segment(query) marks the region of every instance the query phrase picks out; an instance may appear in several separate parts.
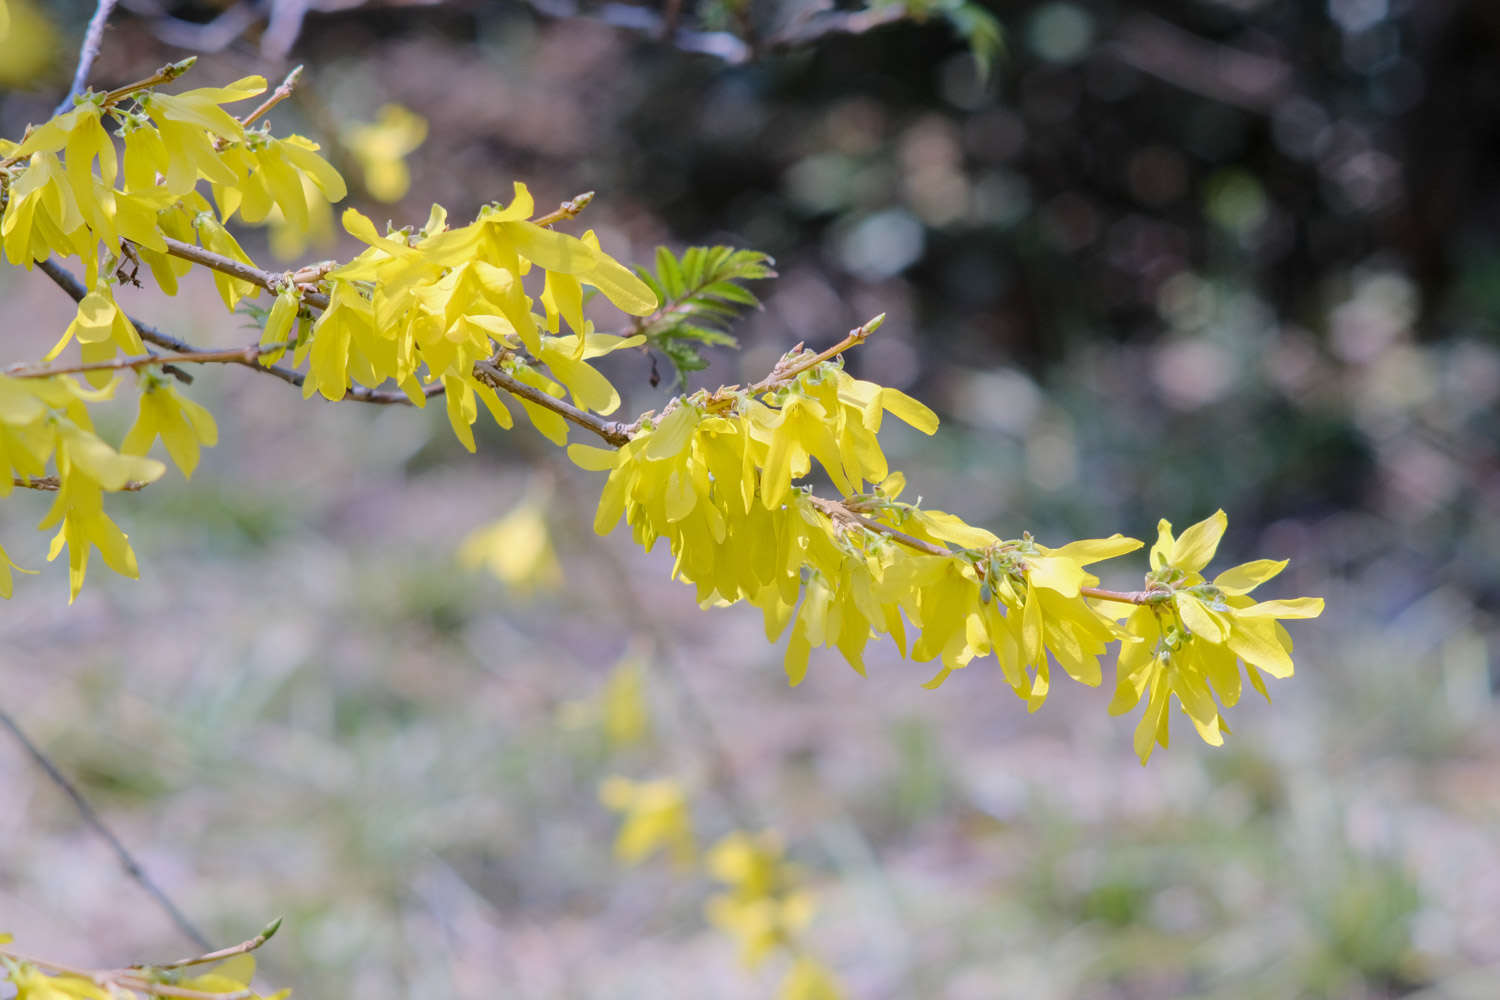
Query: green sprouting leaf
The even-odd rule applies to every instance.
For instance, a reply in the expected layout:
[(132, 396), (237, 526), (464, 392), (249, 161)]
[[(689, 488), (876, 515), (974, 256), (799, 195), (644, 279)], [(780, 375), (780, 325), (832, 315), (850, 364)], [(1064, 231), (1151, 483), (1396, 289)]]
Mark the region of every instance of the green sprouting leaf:
[(645, 319), (639, 329), (649, 346), (661, 352), (674, 365), (673, 386), (684, 379), (687, 374), (707, 367), (700, 349), (711, 346), (737, 346), (737, 340), (726, 331), (745, 309), (760, 308), (759, 299), (741, 283), (775, 276), (772, 259), (763, 253), (724, 246), (695, 246), (676, 256), (667, 247), (658, 247), (655, 254), (655, 274), (640, 269), (639, 275), (662, 302), (658, 311)]

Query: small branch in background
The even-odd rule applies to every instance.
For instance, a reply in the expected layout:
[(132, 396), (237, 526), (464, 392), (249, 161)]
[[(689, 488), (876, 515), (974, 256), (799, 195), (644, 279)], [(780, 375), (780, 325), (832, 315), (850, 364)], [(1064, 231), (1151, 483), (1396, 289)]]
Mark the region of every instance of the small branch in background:
[(1150, 14), (1135, 14), (1125, 18), (1109, 48), (1127, 65), (1189, 92), (1219, 102), (1253, 112), (1269, 113), (1292, 91), (1293, 68), (1280, 60), (1211, 42)]
[(98, 0), (96, 9), (88, 24), (80, 50), (78, 64), (69, 90), (53, 112), (54, 117), (73, 109), (73, 99), (84, 92), (88, 76), (99, 53), (106, 24), (118, 0)]
[(728, 31), (701, 31), (677, 26), (674, 19), (648, 8), (620, 3), (607, 3), (587, 10), (575, 0), (528, 0), (529, 5), (540, 14), (551, 19), (593, 21), (664, 41), (684, 51), (713, 56), (731, 65), (745, 64), (760, 56), (810, 45), (827, 36), (839, 34), (860, 34), (910, 18), (905, 5), (895, 3), (865, 10), (842, 11), (830, 10), (810, 16), (759, 39), (751, 40)]
[(7, 728), (49, 778), (74, 804), (86, 824), (110, 846), (128, 876), (144, 889), (184, 935), (205, 951), (212, 947), (209, 940), (158, 885), (149, 876), (141, 865), (78, 789), (62, 772), (53, 760), (35, 743), (30, 739), (8, 712), (0, 707), (0, 724)]
[(152, 19), (149, 23), (153, 34), (166, 44), (207, 54), (217, 53), (227, 48), (262, 18), (263, 14), (258, 3), (247, 0), (238, 0), (207, 23), (196, 23), (163, 14)]

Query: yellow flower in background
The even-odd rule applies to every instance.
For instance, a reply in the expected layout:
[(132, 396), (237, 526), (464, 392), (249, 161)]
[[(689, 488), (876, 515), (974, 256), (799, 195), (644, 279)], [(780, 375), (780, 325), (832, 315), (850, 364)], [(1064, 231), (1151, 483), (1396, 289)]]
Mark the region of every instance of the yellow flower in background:
[(778, 1000), (842, 1000), (846, 995), (831, 972), (816, 960), (803, 955), (795, 961), (783, 982), (778, 993)]
[(410, 187), (410, 172), (403, 159), (417, 149), (427, 137), (428, 124), (425, 118), (398, 104), (386, 104), (379, 110), (376, 122), (352, 127), (345, 131), (342, 140), (363, 169), (364, 185), (371, 196), (382, 202), (391, 203), (399, 201)]
[(624, 813), (624, 819), (615, 843), (615, 853), (623, 863), (636, 864), (660, 850), (666, 850), (678, 866), (685, 868), (692, 865), (696, 855), (696, 845), (685, 792), (679, 783), (670, 779), (637, 782), (613, 776), (600, 785), (600, 800), (607, 807)]
[(590, 698), (568, 701), (561, 708), (559, 721), (563, 727), (574, 730), (596, 728), (602, 731), (610, 748), (616, 750), (640, 744), (647, 740), (651, 731), (651, 717), (646, 695), (646, 663), (644, 654), (638, 651), (628, 653), (611, 671), (599, 692)]
[(53, 67), (60, 49), (57, 31), (51, 20), (30, 0), (0, 0), (0, 43), (4, 54), (0, 61), (0, 88), (26, 89), (49, 83), (44, 78)]
[(736, 830), (722, 838), (709, 853), (706, 864), (711, 874), (726, 884), (726, 891), (709, 900), (706, 909), (709, 920), (735, 938), (740, 948), (741, 962), (753, 969), (775, 950), (793, 943), (797, 934), (810, 923), (817, 907), (811, 893), (800, 887), (800, 871), (785, 860), (782, 841), (773, 830), (754, 835)]
[(483, 568), (511, 588), (524, 592), (555, 589), (562, 582), (562, 572), (555, 553), (539, 496), (522, 502), (503, 517), (470, 533), (460, 545), (459, 562), (467, 569)]

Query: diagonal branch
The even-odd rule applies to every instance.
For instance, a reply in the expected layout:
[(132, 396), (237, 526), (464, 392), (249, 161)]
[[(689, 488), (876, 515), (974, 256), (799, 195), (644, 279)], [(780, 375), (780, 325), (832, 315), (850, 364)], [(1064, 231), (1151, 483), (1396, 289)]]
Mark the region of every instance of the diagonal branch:
[(30, 739), (8, 712), (0, 707), (0, 724), (7, 728), (49, 778), (74, 804), (86, 824), (110, 846), (128, 876), (143, 888), (163, 910), (182, 933), (205, 951), (213, 947), (207, 937), (150, 877), (138, 861), (77, 788), (42, 749)]
[(100, 51), (104, 28), (118, 0), (98, 0), (96, 9), (87, 26), (85, 36), (80, 49), (78, 65), (69, 90), (52, 113), (56, 116), (73, 109), (74, 98), (84, 92), (87, 78)]
[(618, 448), (629, 442), (633, 436), (626, 425), (616, 421), (607, 421), (593, 413), (574, 406), (516, 378), (489, 361), (482, 361), (475, 364), (473, 371), (474, 377), (481, 382), (494, 388), (503, 389), (511, 394), (553, 411), (567, 420), (594, 433), (607, 443)]

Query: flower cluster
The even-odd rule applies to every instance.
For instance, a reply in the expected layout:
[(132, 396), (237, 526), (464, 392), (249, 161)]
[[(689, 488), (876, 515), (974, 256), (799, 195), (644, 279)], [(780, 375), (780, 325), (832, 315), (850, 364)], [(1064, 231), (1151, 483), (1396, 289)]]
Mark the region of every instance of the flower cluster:
[[(1206, 682), (1210, 677), (1225, 705), (1237, 699), (1240, 659), (1260, 689), (1259, 669), (1280, 677), (1291, 673), (1290, 640), (1278, 619), (1316, 616), (1322, 601), (1308, 598), (1255, 604), (1243, 594), (1284, 563), (1256, 562), (1227, 572), (1208, 586), (1200, 575), (1225, 527), (1222, 511), (1174, 542), (1164, 523), (1145, 590), (1131, 594), (1103, 591), (1088, 566), (1139, 549), (1143, 542), (1118, 535), (1049, 547), (1028, 536), (1008, 541), (944, 512), (901, 501), (904, 477), (890, 473), (876, 435), (887, 411), (929, 434), (937, 427), (931, 411), (895, 390), (853, 378), (835, 362), (797, 354), (783, 360), (780, 376), (752, 389), (703, 392), (678, 399), (616, 452), (573, 445), (569, 454), (583, 467), (610, 470), (596, 513), (595, 530), (606, 534), (623, 516), (643, 547), (666, 537), (674, 556), (674, 574), (695, 585), (702, 604), (750, 603), (762, 609), (769, 640), (789, 631), (784, 667), (793, 685), (804, 679), (813, 647), (835, 646), (855, 670), (864, 672), (863, 653), (871, 637), (890, 635), (903, 655), (940, 664), (930, 687), (979, 658), (994, 656), (1009, 687), (1035, 711), (1050, 693), (1052, 664), (1081, 684), (1102, 683), (1101, 658), (1113, 642), (1121, 643), (1119, 707), (1130, 708), (1148, 689), (1152, 696), (1136, 749), (1144, 764), (1154, 740), (1167, 741), (1167, 699), (1175, 694), (1204, 739), (1217, 745), (1224, 727)], [(812, 473), (814, 460), (843, 499), (824, 500), (798, 481)]]
[(1160, 521), (1158, 539), (1150, 551), (1152, 570), (1147, 580), (1168, 598), (1137, 606), (1124, 618), (1125, 640), (1119, 656), (1117, 687), (1109, 709), (1113, 715), (1131, 710), (1145, 697), (1148, 705), (1135, 733), (1134, 748), (1144, 763), (1156, 745), (1168, 746), (1168, 697), (1175, 695), (1201, 738), (1211, 745), (1220, 746), (1227, 728), (1217, 705), (1234, 706), (1241, 694), (1240, 662), (1254, 689), (1270, 701), (1261, 672), (1280, 679), (1293, 674), (1292, 640), (1280, 620), (1314, 618), (1324, 609), (1321, 597), (1257, 602), (1247, 595), (1252, 589), (1283, 571), (1287, 561), (1257, 560), (1220, 572), (1210, 584), (1202, 576), (1228, 524), (1222, 509), (1174, 538), (1170, 522)]
[[(67, 376), (30, 379), (0, 376), (0, 496), (8, 495), (16, 484), (48, 483), (56, 488), (55, 500), (39, 525), (40, 529), (58, 528), (49, 551), (49, 561), (67, 547), (69, 558), (70, 601), (76, 597), (83, 581), (92, 546), (114, 571), (133, 578), (139, 575), (135, 557), (124, 532), (102, 511), (102, 493), (136, 488), (157, 479), (166, 471), (161, 462), (115, 450), (95, 433), (85, 404), (110, 398), (115, 384), (88, 390)], [(2, 596), (10, 596), (9, 558), (0, 552), (4, 564)], [(56, 469), (56, 476), (47, 480), (49, 466)]]
[[(300, 342), (293, 363), (308, 362), (304, 396), (320, 393), (332, 401), (342, 398), (351, 382), (374, 387), (390, 379), (418, 406), (425, 402), (424, 382), (442, 385), (453, 431), (471, 452), (475, 447), (472, 429), (481, 402), (501, 427), (512, 427), (513, 419), (493, 387), (475, 376), (476, 365), (487, 363), (554, 398), (568, 396), (583, 410), (607, 414), (619, 407), (619, 392), (588, 360), (642, 341), (598, 332), (582, 312), (584, 285), (596, 288), (617, 307), (633, 315), (646, 315), (656, 308), (656, 297), (637, 277), (602, 251), (592, 231), (576, 238), (531, 223), (535, 203), (525, 185), (517, 184), (510, 204), (485, 207), (473, 223), (449, 230), (445, 211), (436, 205), (421, 231), (380, 234), (370, 220), (351, 208), (344, 213), (344, 227), (369, 247), (356, 258), (327, 274), (328, 306), (311, 326), (309, 339)], [(568, 425), (557, 413), (521, 397), (522, 408), (541, 433), (560, 445), (566, 443)], [(544, 273), (539, 316), (522, 280), (534, 267)]]

